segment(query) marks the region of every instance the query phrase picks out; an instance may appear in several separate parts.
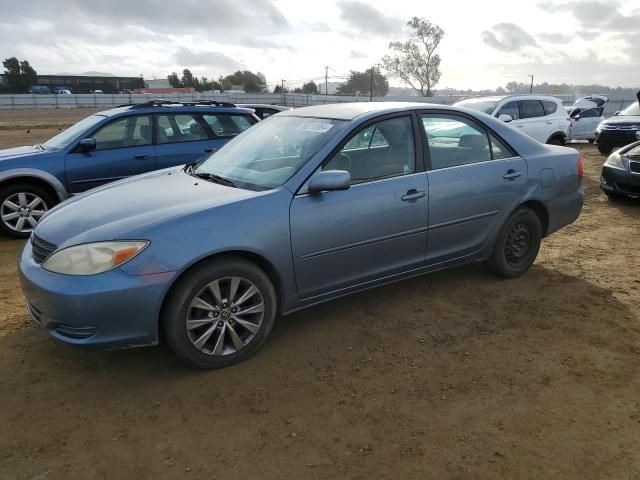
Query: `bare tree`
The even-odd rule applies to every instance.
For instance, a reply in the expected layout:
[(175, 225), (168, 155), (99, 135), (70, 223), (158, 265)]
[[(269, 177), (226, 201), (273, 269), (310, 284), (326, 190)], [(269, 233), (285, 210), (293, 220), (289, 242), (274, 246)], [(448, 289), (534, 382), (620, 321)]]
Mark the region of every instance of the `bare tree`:
[(409, 85), (422, 96), (432, 96), (432, 90), (441, 78), (440, 66), (441, 58), (435, 51), (439, 45), (444, 35), (443, 29), (423, 18), (413, 17), (407, 24), (411, 31), (411, 37), (405, 42), (390, 42), (389, 48), (398, 53), (391, 56), (386, 54), (382, 59), (383, 66), (392, 76), (396, 76)]

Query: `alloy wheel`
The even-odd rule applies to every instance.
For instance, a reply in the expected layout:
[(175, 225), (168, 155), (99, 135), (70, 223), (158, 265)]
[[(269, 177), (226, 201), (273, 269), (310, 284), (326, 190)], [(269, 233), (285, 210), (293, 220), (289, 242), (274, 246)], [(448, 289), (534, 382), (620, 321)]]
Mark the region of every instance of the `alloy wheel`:
[(5, 225), (11, 230), (16, 232), (25, 233), (31, 232), (38, 222), (48, 209), (46, 202), (39, 196), (30, 192), (18, 192), (7, 197), (2, 203), (0, 207), (0, 217)]
[(244, 278), (235, 276), (217, 279), (205, 286), (191, 301), (187, 310), (186, 319), (186, 327), (187, 335), (192, 345), (205, 354), (216, 356), (223, 356), (236, 353), (251, 342), (260, 329), (264, 318), (265, 306), (263, 296), (259, 289), (250, 281)]

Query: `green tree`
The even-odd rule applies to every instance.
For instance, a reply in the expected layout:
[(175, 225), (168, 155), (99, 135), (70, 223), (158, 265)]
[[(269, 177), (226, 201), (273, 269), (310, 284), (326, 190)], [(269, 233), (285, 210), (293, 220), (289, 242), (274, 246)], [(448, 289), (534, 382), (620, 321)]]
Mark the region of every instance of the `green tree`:
[(318, 88), (316, 83), (312, 81), (309, 82), (302, 85), (302, 93), (309, 94), (317, 95), (318, 93)]
[(289, 91), (285, 86), (284, 88), (279, 84), (277, 85), (276, 85), (273, 91), (274, 95), (275, 94), (289, 93)]
[[(371, 87), (371, 69), (368, 69), (363, 72), (351, 71), (347, 82), (339, 86), (337, 92), (340, 95), (359, 95), (369, 94)], [(388, 93), (389, 87), (386, 77), (377, 70), (374, 69), (373, 80), (373, 96), (384, 96)]]
[(264, 74), (258, 72), (256, 73), (246, 70), (244, 71), (236, 71), (235, 73), (220, 79), (220, 83), (224, 90), (229, 90), (234, 85), (243, 85), (243, 90), (247, 93), (260, 93), (267, 92), (267, 83)]
[(20, 61), (15, 57), (4, 59), (3, 64), (5, 71), (4, 73), (7, 78), (7, 82), (10, 91), (17, 93), (27, 93), (30, 87), (37, 84), (37, 73), (26, 60)]
[(439, 81), (441, 76), (440, 68), (441, 58), (435, 51), (438, 47), (444, 35), (443, 29), (423, 18), (413, 17), (407, 24), (411, 31), (410, 38), (405, 42), (391, 42), (388, 47), (396, 53), (394, 56), (386, 55), (381, 59), (385, 69), (392, 75), (400, 78), (422, 96), (432, 96), (432, 90)]
[(176, 72), (174, 72), (169, 75), (168, 75), (167, 79), (172, 87), (175, 88), (179, 88), (182, 86), (179, 78)]
[(193, 76), (192, 72), (188, 69), (184, 69), (183, 72), (182, 79), (182, 83), (184, 87), (189, 88), (195, 88), (194, 76)]

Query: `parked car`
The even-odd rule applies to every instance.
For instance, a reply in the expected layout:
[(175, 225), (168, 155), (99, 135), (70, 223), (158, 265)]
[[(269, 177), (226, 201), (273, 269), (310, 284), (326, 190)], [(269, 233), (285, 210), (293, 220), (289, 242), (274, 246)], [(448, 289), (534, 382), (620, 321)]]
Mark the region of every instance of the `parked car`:
[(147, 103), (116, 108), (91, 115), (42, 144), (0, 150), (0, 232), (16, 237), (26, 238), (46, 211), (70, 196), (118, 179), (167, 167), (191, 162), (209, 153), (260, 120), (249, 110), (236, 108), (233, 104), (210, 103), (178, 103), (152, 101)]
[(598, 149), (603, 155), (607, 155), (611, 153), (613, 149), (628, 145), (640, 139), (640, 107), (638, 101), (636, 101), (623, 110), (616, 113), (616, 115), (601, 122), (596, 129), (596, 142)]
[(477, 110), (495, 117), (528, 135), (542, 143), (558, 145), (564, 145), (567, 139), (569, 126), (571, 121), (566, 112), (561, 101), (555, 97), (542, 95), (511, 95), (509, 96), (498, 96), (474, 98), (458, 101), (455, 105), (461, 107)]
[(256, 115), (262, 120), (270, 116), (283, 111), (291, 110), (293, 108), (284, 106), (267, 104), (237, 104), (238, 107), (247, 108), (253, 109)]
[(629, 196), (640, 196), (640, 142), (635, 142), (618, 150), (610, 155), (604, 164), (602, 170), (600, 187), (608, 197), (614, 199)]
[(59, 88), (58, 88), (53, 91), (54, 94), (65, 95), (71, 95), (72, 93), (69, 89)]
[(582, 159), (575, 149), (543, 145), (500, 121), (473, 110), (420, 103), (365, 102), (307, 107), (280, 113), (250, 129), (198, 164), (165, 169), (117, 182), (72, 199), (47, 213), (18, 258), (21, 280), (31, 316), (54, 337), (66, 343), (112, 347), (157, 344), (162, 334), (176, 355), (199, 368), (225, 367), (248, 358), (264, 343), (277, 317), (345, 294), (454, 265), (485, 261), (503, 278), (524, 275), (537, 256), (541, 239), (577, 219), (582, 207)]
[(584, 109), (591, 108), (595, 108), (604, 107), (605, 103), (609, 100), (607, 96), (603, 95), (596, 94), (582, 97), (575, 100), (573, 107), (579, 107)]
[(570, 109), (569, 117), (571, 118), (571, 122), (568, 133), (569, 139), (576, 140), (588, 140), (590, 143), (594, 141), (596, 137), (596, 130), (599, 124), (604, 120), (603, 113), (604, 107), (597, 107), (593, 108), (589, 107), (573, 107), (567, 107), (568, 112)]

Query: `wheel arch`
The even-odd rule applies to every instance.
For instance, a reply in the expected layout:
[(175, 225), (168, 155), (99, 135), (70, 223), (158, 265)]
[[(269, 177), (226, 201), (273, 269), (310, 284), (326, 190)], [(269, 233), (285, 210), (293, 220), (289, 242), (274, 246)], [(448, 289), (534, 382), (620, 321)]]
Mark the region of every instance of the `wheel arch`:
[(544, 237), (547, 235), (549, 226), (549, 213), (547, 208), (544, 203), (538, 200), (531, 199), (519, 205), (518, 209), (524, 207), (530, 209), (534, 211), (540, 220), (542, 228), (542, 236)]
[(549, 137), (545, 143), (547, 144), (551, 141), (555, 139), (559, 139), (564, 143), (562, 144), (566, 144), (567, 138), (568, 138), (566, 133), (562, 131), (557, 131), (552, 134)]
[(54, 176), (46, 172), (33, 169), (17, 169), (0, 174), (0, 189), (10, 184), (29, 183), (36, 185), (50, 193), (53, 199), (58, 203), (66, 200), (69, 196), (63, 184)]
[(217, 252), (199, 259), (190, 265), (178, 275), (174, 278), (164, 294), (158, 316), (158, 332), (160, 333), (162, 329), (161, 320), (163, 311), (168, 298), (178, 282), (190, 272), (204, 264), (220, 258), (229, 257), (240, 257), (252, 263), (262, 270), (267, 276), (273, 285), (276, 292), (277, 306), (277, 313), (281, 312), (283, 308), (284, 290), (284, 285), (281, 278), (273, 264), (263, 256), (257, 253), (246, 250), (229, 250), (225, 251)]

